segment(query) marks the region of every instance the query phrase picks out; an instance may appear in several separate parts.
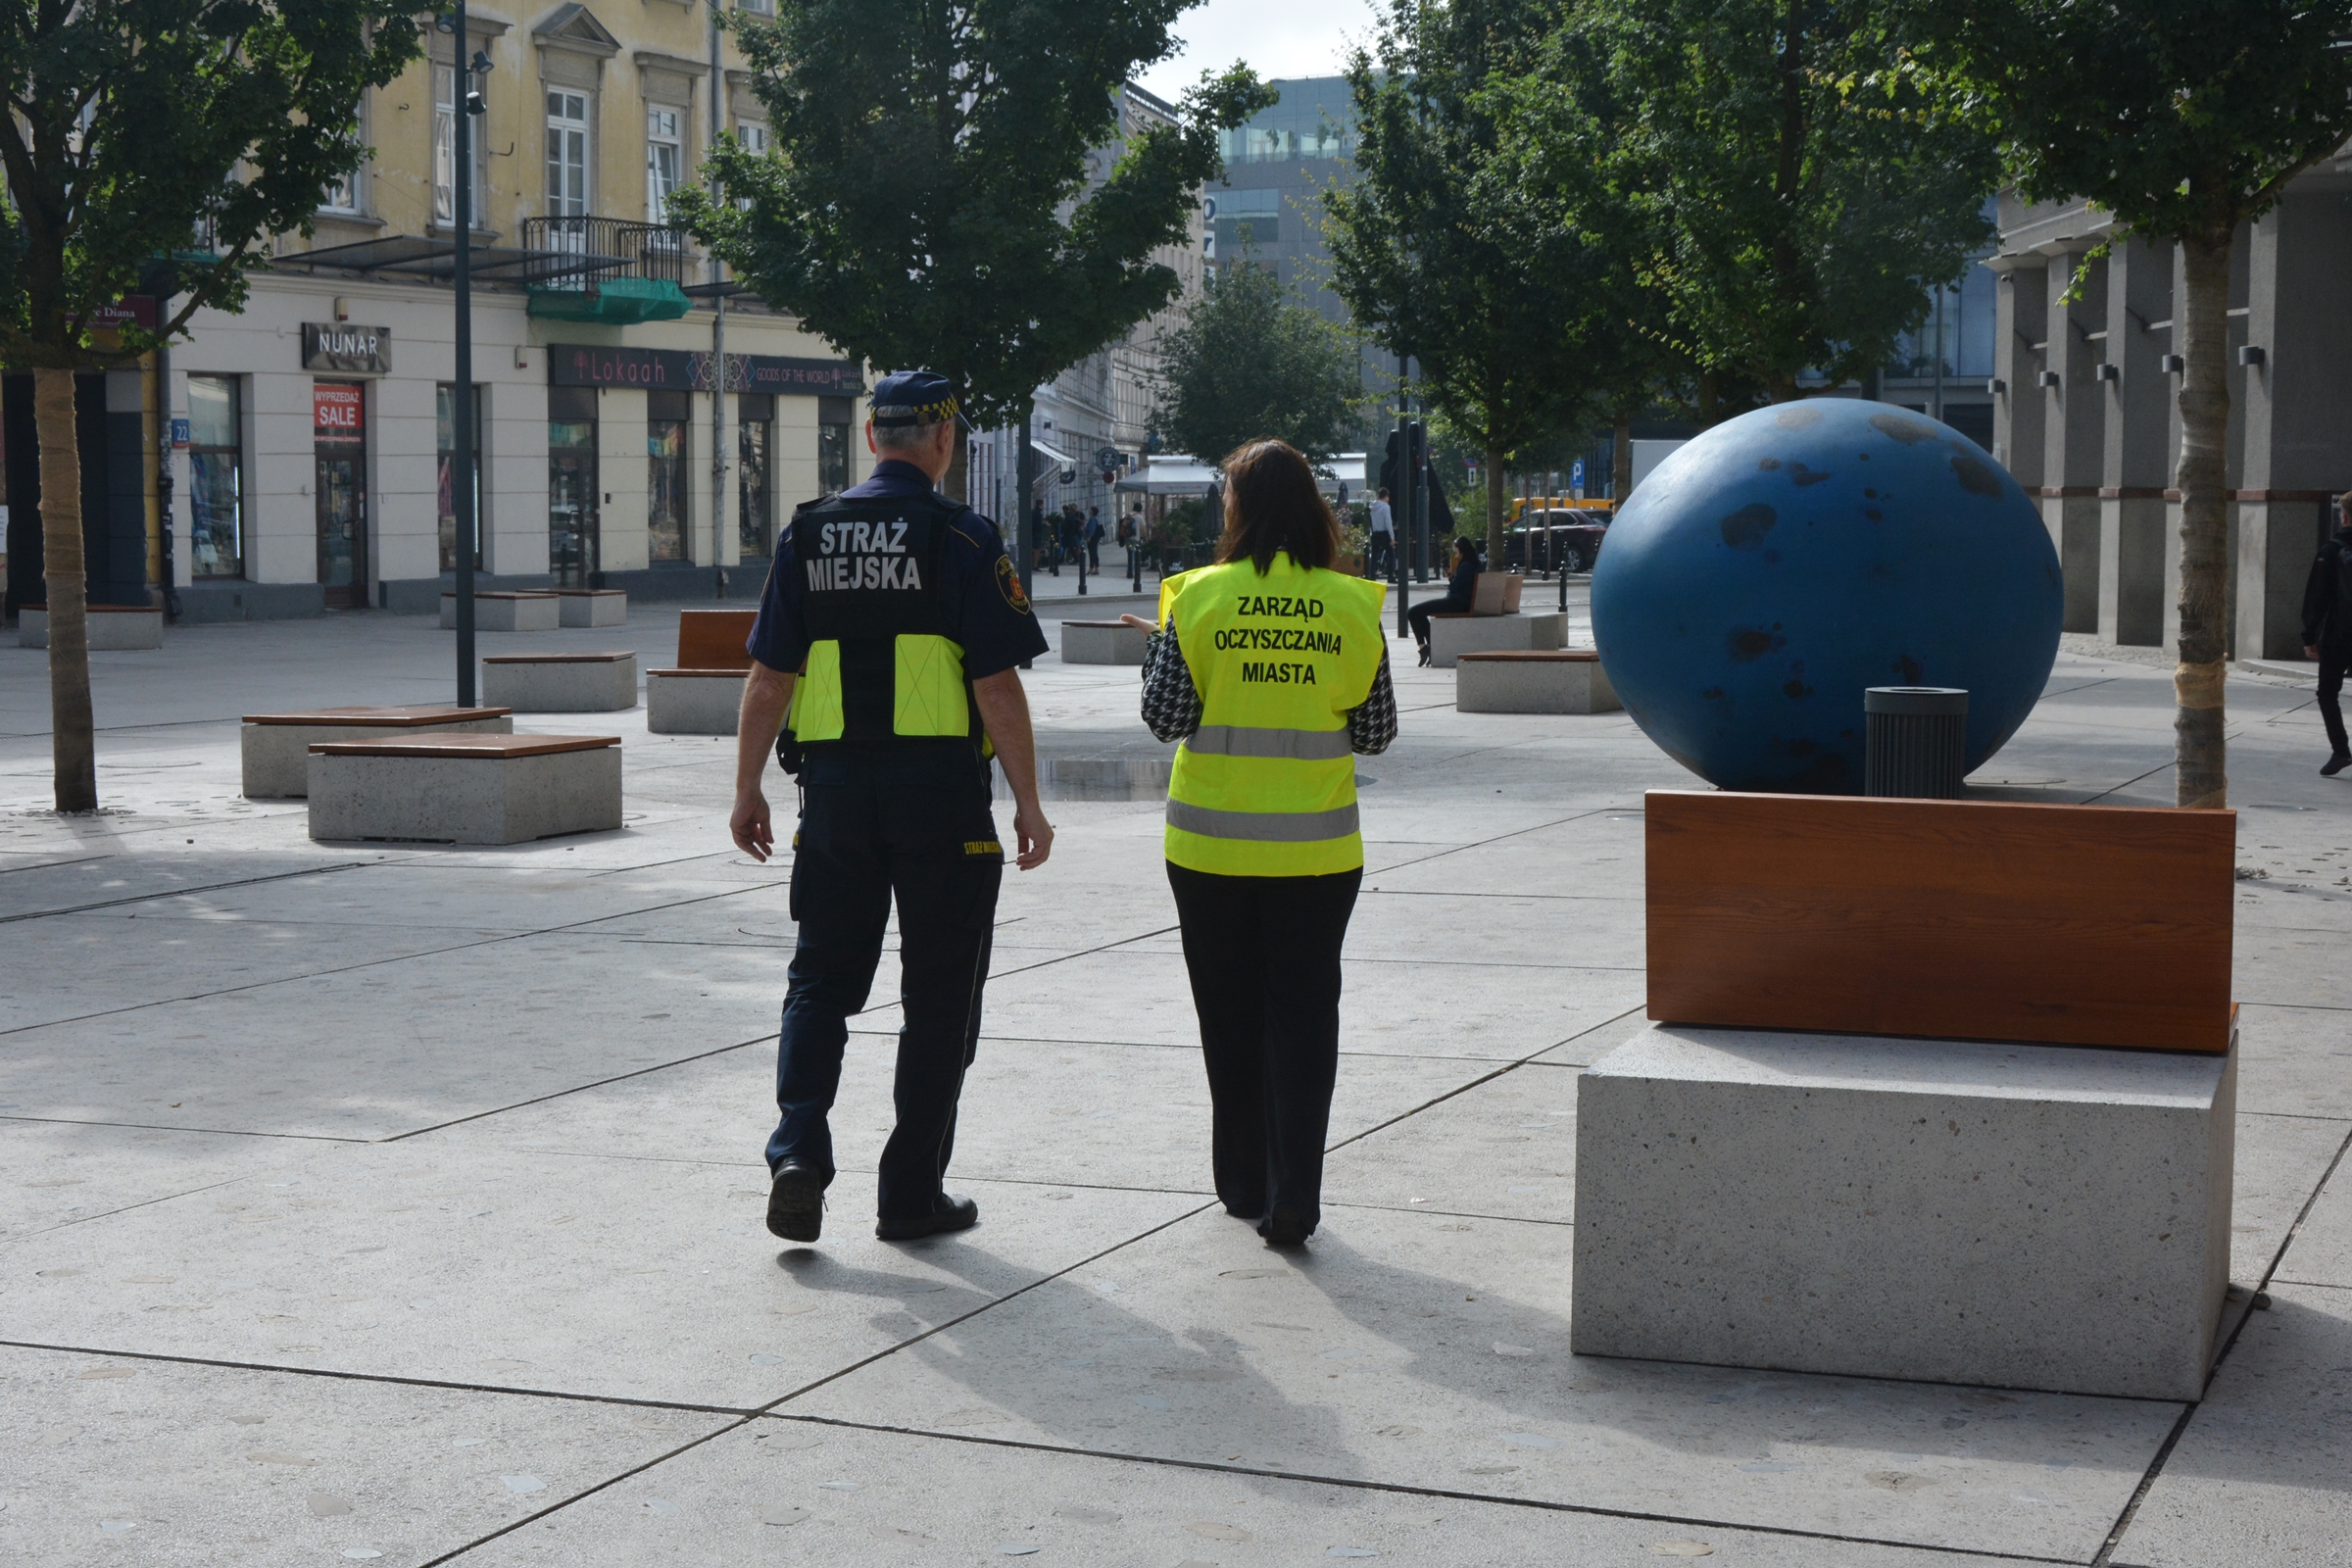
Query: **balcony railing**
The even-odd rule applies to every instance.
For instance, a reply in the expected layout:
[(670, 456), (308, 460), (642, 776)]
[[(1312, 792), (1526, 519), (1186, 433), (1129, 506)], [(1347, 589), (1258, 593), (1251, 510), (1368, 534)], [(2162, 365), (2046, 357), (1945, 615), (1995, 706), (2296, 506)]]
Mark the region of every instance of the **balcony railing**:
[(534, 287), (579, 290), (590, 280), (615, 277), (683, 284), (687, 272), (686, 231), (671, 225), (583, 216), (525, 219), (521, 225), (521, 249), (546, 256)]

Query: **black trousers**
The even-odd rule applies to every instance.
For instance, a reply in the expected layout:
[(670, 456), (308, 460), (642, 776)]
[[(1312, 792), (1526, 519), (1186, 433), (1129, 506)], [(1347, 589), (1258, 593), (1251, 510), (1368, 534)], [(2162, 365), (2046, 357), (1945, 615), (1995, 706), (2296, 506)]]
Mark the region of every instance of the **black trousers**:
[(1431, 635), (1430, 621), (1433, 615), (1454, 612), (1457, 607), (1442, 598), (1413, 605), (1406, 611), (1406, 620), (1416, 642), (1425, 647), (1429, 644)]
[(928, 1214), (952, 1156), (957, 1104), (965, 1071), (975, 1057), (1002, 864), (983, 763), (968, 754), (956, 760), (811, 759), (804, 771), (804, 808), (796, 837), (790, 900), (799, 934), (781, 1016), (777, 1099), (781, 1119), (765, 1150), (770, 1169), (795, 1156), (831, 1178), (836, 1170), (827, 1118), (838, 1089), (849, 1016), (863, 1009), (877, 968), (893, 899), (899, 911), (903, 1007), (894, 1091), (896, 1125), (880, 1156), (878, 1209), (885, 1220)]
[(2339, 645), (2322, 644), (2320, 650), (2317, 701), (2332, 755), (2352, 754), (2352, 745), (2347, 745), (2347, 733), (2340, 703), (2340, 694), (2348, 668), (2352, 666), (2352, 639)]
[(1212, 1166), (1217, 1194), (1231, 1213), (1259, 1222), (1278, 1209), (1312, 1227), (1319, 1222), (1320, 1186), (1338, 1054), (1342, 945), (1362, 879), (1361, 869), (1326, 876), (1246, 877), (1203, 873), (1169, 863), (1168, 873), (1180, 918), (1184, 954), (1198, 1012), (1212, 1107)]
[(1365, 565), (1365, 575), (1372, 580), (1386, 580), (1396, 573), (1396, 552), (1394, 533), (1370, 533), (1368, 537)]

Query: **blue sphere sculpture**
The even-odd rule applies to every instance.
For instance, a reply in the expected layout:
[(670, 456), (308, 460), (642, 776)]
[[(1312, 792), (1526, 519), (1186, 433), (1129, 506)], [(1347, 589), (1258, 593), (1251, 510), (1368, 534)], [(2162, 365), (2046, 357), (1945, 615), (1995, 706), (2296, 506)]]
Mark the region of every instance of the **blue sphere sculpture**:
[(2014, 479), (1978, 445), (1937, 420), (1881, 403), (1829, 397), (1754, 411), (1717, 426), (1675, 452), (1642, 482), (1607, 532), (1591, 586), (1594, 636), (1603, 666), (1631, 716), (1670, 757), (1724, 789), (1841, 794), (1864, 788), (1864, 689), (1891, 685), (1958, 686), (1970, 692), (1966, 766), (1972, 771), (2001, 748), (2034, 709), (2054, 663), (2062, 618), (2061, 567), (2042, 519)]

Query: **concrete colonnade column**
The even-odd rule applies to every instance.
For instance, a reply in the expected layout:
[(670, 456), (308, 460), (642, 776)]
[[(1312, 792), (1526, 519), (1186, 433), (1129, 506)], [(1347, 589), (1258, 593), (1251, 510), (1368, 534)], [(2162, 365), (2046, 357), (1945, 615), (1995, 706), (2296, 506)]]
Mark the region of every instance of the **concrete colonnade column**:
[(2063, 628), (2077, 633), (2099, 630), (2100, 469), (2104, 454), (2105, 398), (2096, 372), (2100, 358), (2099, 328), (2087, 324), (2106, 316), (2106, 265), (2103, 259), (2087, 263), (2077, 300), (2069, 298), (2077, 270), (2095, 241), (2068, 237), (2037, 247), (2046, 258), (2046, 304), (2042, 382), (2044, 436), (2041, 510), (2061, 562), (2064, 584)]
[(2103, 642), (2155, 647), (2164, 641), (2166, 503), (2173, 454), (2167, 445), (2168, 417), (2176, 384), (2162, 363), (2171, 346), (2173, 245), (2119, 239), (2107, 260), (2103, 454), (2099, 511), (2098, 634)]
[(1982, 264), (1997, 274), (1992, 456), (2005, 466), (2029, 496), (2037, 495), (2041, 483), (2044, 424), (2038, 380), (2043, 359), (2037, 344), (2046, 315), (2046, 271), (2036, 257), (2000, 254)]

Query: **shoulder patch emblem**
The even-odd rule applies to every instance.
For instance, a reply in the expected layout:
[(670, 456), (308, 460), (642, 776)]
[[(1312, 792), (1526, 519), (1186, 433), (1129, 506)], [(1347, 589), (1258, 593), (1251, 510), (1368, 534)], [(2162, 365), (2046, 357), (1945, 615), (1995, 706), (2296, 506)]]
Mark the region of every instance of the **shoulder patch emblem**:
[(1007, 605), (1018, 613), (1026, 614), (1032, 612), (1031, 601), (1022, 590), (1014, 565), (1008, 556), (999, 556), (996, 563), (996, 575), (999, 588)]

